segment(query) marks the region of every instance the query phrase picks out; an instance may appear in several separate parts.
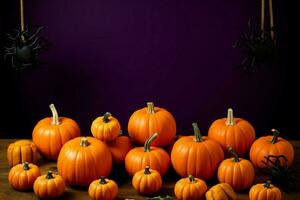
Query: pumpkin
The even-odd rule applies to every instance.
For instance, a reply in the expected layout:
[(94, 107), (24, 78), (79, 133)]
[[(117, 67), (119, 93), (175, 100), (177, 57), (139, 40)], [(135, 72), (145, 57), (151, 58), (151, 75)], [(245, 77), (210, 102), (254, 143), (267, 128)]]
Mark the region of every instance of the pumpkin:
[(153, 194), (159, 191), (162, 185), (162, 181), (160, 173), (157, 171), (149, 168), (149, 166), (146, 166), (145, 169), (143, 169), (135, 173), (132, 179), (132, 185), (137, 192), (146, 195)]
[[(273, 136), (264, 136), (259, 138), (255, 141), (251, 147), (250, 152), (250, 159), (254, 166), (260, 168), (264, 168), (268, 167), (261, 161), (265, 161), (265, 156), (273, 155), (274, 156), (284, 155), (287, 159), (288, 163), (287, 164), (289, 168), (292, 164), (294, 159), (294, 150), (292, 145), (286, 140), (280, 137), (279, 136), (279, 131), (275, 129), (272, 129)], [(280, 160), (280, 165), (285, 165), (285, 161), (284, 160)]]
[(48, 171), (46, 175), (39, 176), (34, 183), (34, 187), (33, 187), (35, 195), (37, 196), (41, 199), (55, 199), (59, 197), (64, 193), (65, 189), (65, 183), (63, 179), (60, 175), (53, 174), (52, 171)]
[(89, 186), (91, 182), (99, 177), (104, 176), (108, 176), (112, 168), (112, 157), (109, 149), (106, 144), (95, 138), (91, 137), (77, 137), (67, 142), (63, 147), (59, 155), (57, 163), (58, 171), (60, 175), (64, 178), (67, 183), (73, 186)]
[(32, 189), (33, 187), (34, 182), (36, 179), (36, 178), (40, 176), (40, 171), (39, 167), (33, 164), (26, 162), (22, 163), (24, 164), (19, 164), (14, 166), (9, 172), (8, 176), (8, 180), (10, 184), (12, 187), (13, 188), (17, 190), (25, 190)]
[(152, 101), (147, 103), (147, 108), (143, 108), (136, 111), (132, 114), (129, 120), (128, 125), (128, 133), (132, 140), (139, 145), (143, 145), (148, 138), (154, 133), (158, 133), (158, 137), (151, 145), (161, 147), (171, 144), (176, 134), (176, 123), (174, 118), (170, 112), (163, 108), (155, 107)]
[(91, 127), (91, 131), (94, 137), (102, 141), (111, 141), (117, 138), (120, 132), (121, 127), (119, 121), (110, 114), (112, 113), (106, 112), (103, 116), (96, 118), (92, 123)]
[(56, 160), (63, 145), (68, 141), (76, 137), (80, 136), (80, 129), (77, 123), (73, 120), (69, 118), (63, 117), (59, 117), (56, 109), (55, 108), (54, 104), (52, 104), (49, 106), (52, 112), (52, 117), (48, 117), (41, 120), (37, 123), (33, 130), (32, 137), (33, 141), (36, 145), (40, 153), (46, 158), (52, 160)]
[(121, 164), (124, 163), (125, 158), (128, 152), (132, 149), (132, 145), (129, 137), (125, 136), (120, 136), (115, 139), (115, 140), (106, 143), (110, 150), (112, 155), (113, 163), (117, 164)]
[(240, 191), (251, 187), (253, 183), (255, 176), (255, 172), (253, 167), (250, 161), (247, 160), (242, 158), (239, 158), (237, 154), (233, 149), (233, 148), (229, 146), (228, 151), (234, 156), (233, 158), (229, 158), (222, 161), (218, 169), (218, 178), (219, 182), (223, 183), (227, 183), (233, 187), (233, 189)]
[(118, 185), (112, 180), (107, 179), (103, 176), (99, 178), (101, 179), (100, 180), (96, 180), (91, 183), (88, 190), (89, 196), (94, 200), (112, 200), (116, 198), (118, 193)]
[(271, 184), (270, 181), (266, 181), (268, 182), (262, 184), (262, 183), (252, 186), (249, 192), (249, 199), (252, 200), (281, 200), (281, 196), (282, 197), (280, 189)]
[(173, 167), (178, 174), (182, 177), (186, 177), (189, 175), (205, 180), (212, 178), (217, 170), (219, 164), (224, 158), (224, 153), (220, 145), (215, 141), (209, 138), (204, 136), (202, 137), (199, 129), (197, 123), (193, 123), (194, 132), (195, 136), (186, 136), (179, 139), (174, 145), (171, 154), (171, 160)]
[(191, 175), (189, 175), (188, 178), (183, 178), (176, 182), (174, 189), (174, 192), (177, 199), (182, 200), (197, 200), (202, 199), (204, 195), (207, 190), (207, 186), (205, 182), (203, 180), (196, 178), (195, 178)]
[(182, 135), (176, 135), (172, 142), (172, 143), (167, 146), (166, 151), (167, 151), (170, 156), (175, 142), (182, 137), (184, 136)]
[(170, 162), (170, 158), (168, 154), (164, 149), (157, 147), (150, 147), (150, 146), (152, 142), (158, 135), (159, 134), (155, 133), (145, 142), (144, 147), (136, 147), (129, 151), (126, 156), (125, 159), (125, 167), (127, 171), (130, 176), (133, 176), (136, 172), (141, 170), (148, 166), (152, 169), (157, 170), (161, 175), (161, 176), (165, 175), (169, 168)]
[(24, 163), (25, 161), (36, 164), (40, 156), (37, 149), (36, 145), (32, 142), (28, 140), (19, 140), (9, 145), (7, 151), (7, 158), (9, 166), (12, 167), (18, 164)]
[(228, 145), (233, 147), (238, 154), (239, 156), (243, 156), (247, 153), (248, 153), (251, 146), (255, 139), (255, 131), (252, 125), (247, 121), (243, 119), (239, 118), (234, 118), (233, 115), (233, 111), (230, 107), (227, 112), (227, 118), (225, 118), (219, 119), (213, 122), (209, 129), (208, 133), (208, 137), (220, 143), (224, 151), (225, 151)]
[(205, 195), (206, 199), (207, 200), (226, 200), (228, 199), (233, 200), (237, 200), (238, 198), (232, 187), (229, 184), (225, 183), (220, 183), (212, 187), (207, 191)]

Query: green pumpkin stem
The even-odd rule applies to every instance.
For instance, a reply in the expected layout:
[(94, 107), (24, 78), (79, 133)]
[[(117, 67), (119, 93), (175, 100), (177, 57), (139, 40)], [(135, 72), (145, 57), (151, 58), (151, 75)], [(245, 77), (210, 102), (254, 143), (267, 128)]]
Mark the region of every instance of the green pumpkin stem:
[(155, 133), (147, 139), (144, 145), (144, 152), (149, 152), (152, 150), (150, 149), (152, 141), (159, 135), (156, 133)]
[(233, 161), (235, 162), (239, 162), (240, 160), (235, 150), (230, 146), (228, 146), (227, 149), (233, 156), (234, 157)]
[(86, 137), (82, 137), (81, 142), (80, 140), (80, 145), (81, 147), (85, 147), (89, 146), (89, 143)]
[(147, 113), (150, 114), (155, 114), (155, 110), (154, 103), (152, 102), (147, 102)]
[(194, 183), (198, 181), (193, 177), (195, 176), (189, 175), (188, 178), (190, 183)]
[(52, 171), (48, 171), (46, 177), (46, 179), (54, 179), (53, 172)]
[(99, 182), (101, 184), (106, 184), (108, 182), (105, 180), (105, 176), (101, 176)]
[(103, 121), (104, 123), (108, 123), (109, 122), (109, 118), (111, 115), (111, 113), (107, 112), (103, 115)]
[(60, 123), (58, 113), (53, 103), (49, 105), (50, 109), (52, 113), (52, 125), (59, 125)]
[(268, 180), (262, 185), (266, 188), (270, 188), (271, 182), (272, 181)]
[(29, 170), (30, 169), (29, 164), (28, 162), (24, 162), (23, 167), (24, 170)]
[(229, 126), (235, 125), (235, 123), (233, 115), (233, 109), (231, 108), (230, 107), (227, 111), (227, 116), (226, 125)]
[(146, 166), (144, 170), (144, 174), (151, 174), (150, 167), (148, 166)]
[(273, 137), (271, 141), (272, 145), (273, 144), (277, 143), (279, 134), (279, 131), (275, 129), (272, 129), (271, 132), (273, 133)]
[(199, 127), (197, 123), (192, 123), (193, 129), (194, 129), (195, 141), (198, 142), (202, 142), (203, 141), (201, 133)]

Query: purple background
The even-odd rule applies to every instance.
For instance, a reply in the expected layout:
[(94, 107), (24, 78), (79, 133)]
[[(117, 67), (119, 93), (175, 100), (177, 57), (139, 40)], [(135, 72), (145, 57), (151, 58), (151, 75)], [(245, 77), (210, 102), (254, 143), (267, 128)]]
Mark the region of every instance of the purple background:
[[(175, 116), (179, 134), (188, 134), (192, 132), (191, 122), (198, 122), (202, 131), (206, 133), (211, 123), (216, 119), (225, 116), (227, 107), (232, 107), (235, 111), (235, 115), (249, 120), (255, 127), (258, 135), (268, 134), (271, 128), (279, 128), (285, 137), (294, 138), (299, 137), (299, 72), (292, 63), (299, 60), (291, 46), (295, 44), (294, 29), (288, 19), (292, 17), (287, 3), (274, 1), (275, 25), (279, 27), (279, 39), (280, 53), (279, 64), (258, 69), (255, 73), (245, 73), (233, 68), (243, 60), (239, 50), (231, 47), (242, 32), (247, 31), (247, 22), (250, 16), (259, 19), (259, 1), (204, 1), (194, 0), (184, 1), (162, 0), (91, 0), (39, 1), (25, 1), (25, 19), (27, 24), (45, 26), (41, 34), (53, 43), (50, 49), (42, 54), (42, 59), (47, 63), (42, 69), (15, 73), (5, 68), (1, 69), (1, 88), (4, 94), (1, 99), (2, 111), (0, 131), (2, 137), (31, 137), (32, 128), (38, 120), (50, 115), (49, 104), (53, 102), (61, 115), (71, 117), (78, 122), (84, 134), (90, 134), (90, 126), (93, 119), (107, 111), (109, 111), (120, 120), (123, 130), (127, 130), (127, 122), (133, 111), (146, 105), (146, 101), (154, 101), (155, 105), (166, 108)], [(2, 20), (3, 25), (1, 41), (5, 44), (3, 33), (13, 30), (18, 22), (18, 11), (14, 9), (19, 5), (17, 1), (8, 3), (2, 8), (7, 20)]]

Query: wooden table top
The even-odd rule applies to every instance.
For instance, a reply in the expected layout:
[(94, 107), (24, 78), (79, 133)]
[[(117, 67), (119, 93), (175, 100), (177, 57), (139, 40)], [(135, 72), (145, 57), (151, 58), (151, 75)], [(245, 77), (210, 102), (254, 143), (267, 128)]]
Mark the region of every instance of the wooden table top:
[[(12, 189), (7, 180), (8, 173), (10, 169), (7, 162), (6, 157), (6, 152), (8, 145), (17, 139), (0, 139), (0, 184), (0, 200), (11, 200), (20, 199), (25, 200), (29, 199), (31, 200), (38, 199), (35, 195), (33, 191), (20, 192)], [(126, 174), (124, 167), (120, 167), (116, 168), (115, 165), (110, 177), (117, 182), (119, 186), (119, 193), (117, 199), (144, 199), (146, 198), (140, 195), (132, 188), (131, 184), (131, 180)], [(169, 170), (168, 174), (163, 177), (163, 186), (159, 193), (154, 196), (160, 195), (164, 196), (169, 195), (175, 199), (174, 194), (174, 186), (176, 182), (180, 178), (173, 170)], [(85, 199), (89, 199), (87, 189), (83, 189), (73, 188), (67, 186), (64, 194), (61, 199), (70, 199), (74, 200)], [(43, 161), (39, 164), (41, 169), (41, 173), (45, 174), (49, 169), (57, 173), (56, 162)], [(300, 141), (291, 141), (294, 147), (295, 151), (295, 160), (294, 164), (298, 170), (300, 167)], [(283, 200), (300, 200), (300, 191), (298, 190), (297, 192), (289, 193), (282, 192), (283, 194)], [(247, 191), (241, 193), (237, 193), (240, 200), (245, 200), (249, 199)], [(262, 182), (263, 180), (262, 176), (257, 174), (255, 179), (255, 183)], [(215, 179), (214, 181), (207, 182), (208, 186), (211, 186), (217, 183)]]

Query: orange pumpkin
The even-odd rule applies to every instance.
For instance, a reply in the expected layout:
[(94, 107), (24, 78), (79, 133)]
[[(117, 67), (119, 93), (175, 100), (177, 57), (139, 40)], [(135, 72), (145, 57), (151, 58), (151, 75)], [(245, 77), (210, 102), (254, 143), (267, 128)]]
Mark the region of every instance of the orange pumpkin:
[(153, 194), (159, 191), (162, 185), (162, 181), (160, 173), (157, 171), (149, 168), (149, 166), (146, 166), (145, 169), (143, 169), (135, 173), (132, 179), (132, 184), (135, 190), (139, 193), (148, 195), (149, 194)]
[(208, 190), (205, 195), (206, 199), (207, 200), (238, 200), (238, 197), (231, 186), (229, 184), (225, 183), (220, 183), (216, 185), (215, 185)]
[(167, 146), (166, 151), (167, 151), (170, 156), (174, 145), (176, 141), (182, 137), (184, 136), (182, 135), (176, 135), (171, 144)]
[(217, 170), (219, 164), (224, 158), (224, 153), (220, 145), (215, 141), (204, 136), (202, 137), (199, 129), (197, 123), (193, 123), (194, 132), (195, 136), (186, 136), (179, 139), (174, 145), (171, 154), (171, 159), (173, 167), (178, 174), (182, 177), (186, 177), (189, 175), (206, 180), (212, 178), (215, 174)]
[(169, 168), (170, 163), (170, 159), (169, 156), (166, 151), (161, 148), (157, 147), (150, 147), (152, 141), (156, 138), (158, 134), (156, 133), (155, 133), (145, 142), (144, 147), (136, 147), (129, 151), (126, 156), (125, 159), (125, 167), (127, 171), (130, 176), (134, 175), (134, 173), (143, 169), (147, 166), (148, 166), (152, 169), (157, 170), (161, 175), (161, 176), (165, 175)]
[[(264, 157), (270, 155), (278, 156), (281, 155), (285, 155), (288, 161), (288, 164), (289, 168), (292, 164), (294, 159), (294, 150), (292, 145), (286, 140), (280, 137), (279, 136), (279, 131), (275, 129), (272, 129), (273, 136), (265, 136), (261, 137), (255, 141), (251, 147), (250, 152), (250, 159), (254, 166), (259, 168), (263, 168), (267, 167), (262, 161), (266, 160), (265, 159)], [(281, 165), (285, 165), (285, 161), (280, 159)]]
[(34, 128), (32, 135), (33, 141), (36, 145), (40, 153), (47, 159), (56, 160), (63, 145), (68, 141), (76, 137), (80, 136), (80, 129), (76, 122), (70, 118), (62, 117), (58, 117), (58, 114), (53, 104), (49, 105), (53, 116), (45, 118), (39, 121)]
[(91, 183), (88, 190), (89, 196), (94, 200), (112, 200), (116, 198), (118, 193), (118, 185), (112, 180), (107, 179), (104, 177), (100, 177), (100, 180), (96, 180)]
[(106, 112), (103, 116), (96, 118), (93, 122), (91, 126), (91, 131), (94, 137), (102, 141), (111, 141), (117, 138), (120, 132), (120, 128), (121, 129), (119, 121), (110, 114), (112, 113)]
[(109, 149), (106, 144), (95, 138), (91, 137), (77, 137), (67, 142), (63, 147), (59, 155), (57, 165), (59, 174), (64, 178), (67, 183), (73, 186), (89, 186), (90, 183), (99, 177), (104, 176), (108, 176), (112, 168), (112, 157)]
[(252, 125), (247, 121), (243, 119), (239, 118), (234, 118), (233, 115), (233, 111), (230, 107), (227, 114), (227, 118), (217, 119), (219, 120), (214, 121), (210, 127), (208, 133), (208, 137), (215, 140), (220, 143), (224, 151), (225, 151), (228, 145), (233, 147), (239, 156), (242, 156), (249, 152), (249, 150), (251, 146), (255, 139), (255, 131)]
[(35, 163), (35, 165), (40, 157), (36, 145), (32, 142), (28, 140), (19, 140), (15, 142), (11, 144), (10, 144), (7, 150), (7, 158), (9, 166), (12, 167), (18, 164), (20, 164), (26, 162)]
[(203, 198), (206, 191), (207, 191), (207, 187), (206, 183), (202, 180), (197, 178), (195, 178), (191, 175), (189, 175), (188, 178), (183, 178), (176, 182), (174, 189), (174, 192), (177, 199), (182, 200), (198, 200)]
[(50, 171), (48, 171), (47, 175), (43, 175), (38, 177), (34, 183), (34, 193), (41, 199), (55, 199), (59, 197), (64, 193), (65, 189), (65, 183), (63, 179), (60, 175), (56, 175), (54, 174)]
[(27, 162), (24, 162), (24, 164), (19, 164), (13, 167), (9, 172), (8, 176), (8, 180), (10, 184), (14, 189), (19, 190), (25, 190), (32, 189), (33, 187), (34, 182), (40, 175), (40, 171), (38, 167), (38, 166), (35, 165)]
[(158, 133), (158, 137), (153, 143), (152, 145), (162, 147), (171, 144), (176, 134), (176, 123), (174, 118), (170, 112), (163, 108), (155, 107), (152, 101), (147, 103), (147, 108), (143, 108), (136, 111), (132, 114), (129, 120), (128, 125), (128, 131), (129, 135), (135, 143), (140, 144), (138, 145), (143, 145), (148, 138), (154, 133)]
[(271, 184), (270, 181), (266, 181), (268, 182), (262, 184), (262, 183), (252, 186), (249, 192), (249, 199), (252, 200), (281, 200), (282, 197), (281, 192), (278, 188)]
[(112, 155), (113, 163), (117, 164), (121, 164), (123, 163), (128, 152), (132, 149), (132, 145), (130, 140), (129, 137), (125, 136), (119, 136), (113, 141), (106, 143), (110, 150)]
[(250, 161), (247, 160), (242, 158), (239, 158), (237, 154), (233, 149), (233, 148), (229, 146), (228, 151), (235, 157), (231, 158), (225, 159), (220, 165), (218, 169), (218, 178), (219, 182), (223, 183), (227, 183), (232, 186), (234, 190), (238, 190), (238, 191), (246, 189), (251, 187), (253, 183), (255, 176), (255, 172), (253, 167)]

